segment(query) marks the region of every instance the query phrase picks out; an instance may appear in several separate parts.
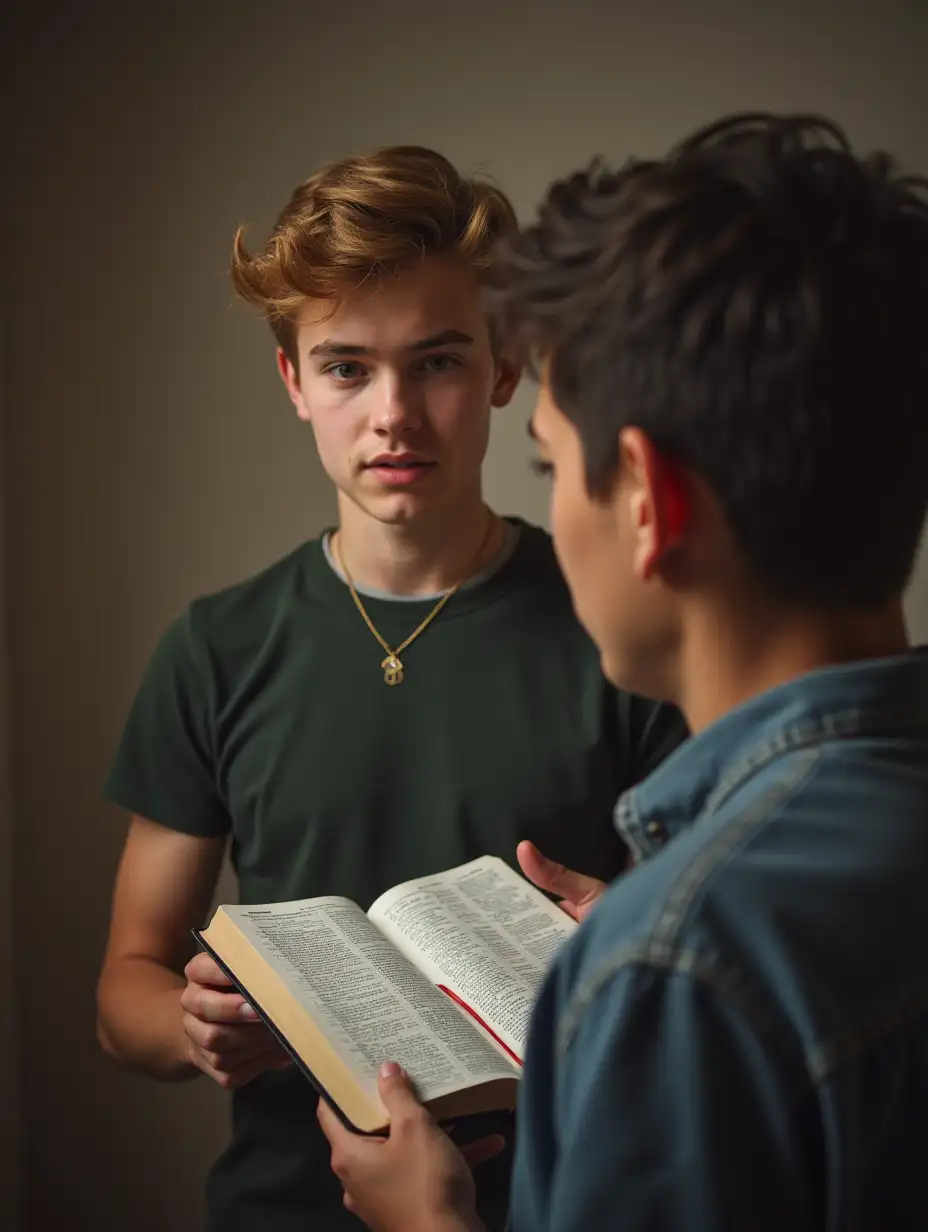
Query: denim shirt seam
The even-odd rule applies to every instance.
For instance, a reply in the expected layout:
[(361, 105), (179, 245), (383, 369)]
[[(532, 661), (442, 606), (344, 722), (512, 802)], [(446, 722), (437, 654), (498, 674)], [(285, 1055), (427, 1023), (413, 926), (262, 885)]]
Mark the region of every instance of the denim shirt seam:
[(872, 730), (884, 731), (888, 727), (928, 727), (928, 712), (923, 708), (890, 708), (861, 710), (858, 706), (787, 725), (771, 738), (760, 743), (726, 773), (706, 801), (703, 811), (710, 813), (715, 811), (750, 777), (780, 755), (821, 745), (824, 741), (863, 735)]
[[(780, 755), (819, 746), (826, 740), (846, 738), (889, 727), (928, 727), (928, 710), (920, 707), (865, 709), (856, 707), (825, 714), (817, 719), (800, 721), (784, 727), (772, 737), (758, 743), (727, 772), (707, 797), (694, 819), (716, 812), (744, 782)], [(619, 798), (614, 811), (614, 824), (636, 857), (640, 859), (648, 858), (664, 845), (662, 841), (648, 839), (638, 806), (636, 789), (632, 789)]]
[(704, 980), (710, 968), (730, 992), (734, 982), (724, 979), (718, 965), (694, 961), (696, 954), (678, 945), (680, 930), (696, 896), (709, 877), (747, 836), (762, 825), (772, 810), (800, 787), (820, 759), (819, 749), (809, 749), (790, 772), (735, 816), (674, 881), (648, 935), (640, 941), (622, 945), (601, 961), (572, 994), (560, 1018), (557, 1029), (558, 1050), (564, 1052), (576, 1033), (583, 1015), (601, 990), (618, 971), (633, 963), (650, 965), (669, 973), (682, 972), (686, 966), (691, 974), (699, 970)]
[(745, 804), (703, 848), (676, 879), (664, 898), (663, 905), (651, 929), (651, 941), (663, 941), (667, 946), (674, 947), (686, 917), (696, 897), (709, 878), (750, 834), (761, 828), (775, 808), (784, 804), (805, 782), (821, 757), (819, 748), (809, 748), (802, 751), (797, 761), (790, 764), (786, 773), (762, 793)]
[(649, 969), (662, 976), (681, 975), (700, 983), (739, 1011), (761, 1038), (768, 1040), (789, 1067), (785, 1086), (791, 1098), (797, 1100), (804, 1097), (808, 1089), (809, 1076), (804, 1056), (785, 1021), (761, 1007), (735, 971), (724, 971), (717, 962), (706, 959), (697, 949), (683, 948), (662, 951), (647, 939), (622, 948), (613, 955), (609, 963), (598, 970), (598, 978), (589, 980), (572, 999), (556, 1031), (555, 1052), (558, 1064), (566, 1061), (578, 1034), (582, 1020), (611, 980), (619, 971), (632, 966)]
[(635, 859), (646, 859), (652, 854), (648, 843), (643, 834), (643, 828), (637, 807), (634, 791), (629, 791), (620, 797), (615, 807), (613, 815), (614, 826), (630, 850)]

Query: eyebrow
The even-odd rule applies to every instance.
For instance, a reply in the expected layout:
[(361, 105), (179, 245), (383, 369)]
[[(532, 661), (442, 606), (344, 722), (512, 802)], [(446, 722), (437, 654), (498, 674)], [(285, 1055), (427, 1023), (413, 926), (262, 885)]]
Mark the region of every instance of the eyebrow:
[(526, 430), (528, 435), (534, 442), (538, 443), (539, 437), (534, 425), (533, 419), (529, 419), (526, 424)]
[[(414, 342), (404, 349), (416, 353), (451, 344), (464, 345), (473, 345), (474, 337), (455, 329), (448, 329)], [(373, 348), (345, 343), (331, 339), (326, 339), (309, 350), (309, 356), (370, 356), (376, 353)]]

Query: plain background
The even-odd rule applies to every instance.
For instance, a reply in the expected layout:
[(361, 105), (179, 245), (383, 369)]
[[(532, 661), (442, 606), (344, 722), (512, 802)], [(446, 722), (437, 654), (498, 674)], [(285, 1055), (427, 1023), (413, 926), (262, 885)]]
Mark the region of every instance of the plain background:
[[(0, 1116), (10, 1145), (0, 1150), (6, 1226), (39, 1232), (66, 1218), (71, 1228), (191, 1232), (199, 1227), (203, 1171), (225, 1138), (226, 1099), (206, 1083), (166, 1088), (115, 1071), (95, 1044), (93, 994), (123, 824), (100, 800), (100, 783), (140, 672), (158, 632), (191, 596), (246, 576), (321, 529), (334, 507), (311, 446), (276, 380), (270, 333), (250, 312), (233, 305), (226, 270), (231, 235), (244, 220), (262, 237), (293, 185), (325, 159), (400, 141), (435, 145), (466, 170), (494, 174), (527, 215), (550, 179), (600, 154), (659, 153), (686, 131), (727, 111), (754, 108), (825, 111), (843, 123), (860, 147), (887, 146), (915, 170), (928, 171), (925, 0), (778, 0), (777, 4), (587, 1), (519, 5), (498, 0), (323, 4), (285, 0), (128, 4), (93, 2), (8, 8), (5, 272), (2, 386), (3, 551), (0, 568), (0, 983)], [(488, 496), (498, 508), (544, 521), (546, 489), (528, 473), (524, 423), (532, 395), (526, 387), (514, 408), (498, 415), (487, 473)], [(909, 598), (914, 633), (928, 634), (928, 570), (922, 567)], [(889, 475), (876, 475), (861, 500), (876, 500)]]

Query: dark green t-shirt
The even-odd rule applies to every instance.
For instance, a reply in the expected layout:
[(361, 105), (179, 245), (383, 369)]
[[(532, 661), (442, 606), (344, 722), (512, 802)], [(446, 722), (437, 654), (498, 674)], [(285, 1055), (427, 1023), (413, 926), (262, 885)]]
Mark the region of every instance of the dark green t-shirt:
[[(612, 809), (620, 792), (649, 772), (686, 734), (677, 713), (612, 689), (601, 674), (597, 651), (577, 623), (548, 537), (543, 531), (514, 520), (519, 536), (509, 559), (481, 583), (460, 591), (404, 654), (405, 680), (387, 687), (380, 665), (384, 656), (316, 539), (256, 577), (192, 604), (161, 638), (140, 687), (107, 783), (107, 797), (133, 813), (193, 835), (230, 836), (242, 902), (280, 901), (323, 894), (347, 895), (366, 909), (377, 895), (397, 883), (492, 853), (515, 865), (515, 845), (525, 837), (567, 865), (608, 879), (620, 869), (625, 854), (612, 825)], [(215, 1167), (208, 1188), (209, 1227), (229, 1232), (298, 1232), (361, 1226), (345, 1212), (315, 1115), (316, 1094), (297, 1071), (264, 1074), (235, 1094), (233, 1143)], [(402, 642), (432, 608), (432, 601), (365, 598), (369, 615), (390, 646)], [(508, 1160), (479, 1169), (485, 1216), (493, 1227), (502, 1225)]]

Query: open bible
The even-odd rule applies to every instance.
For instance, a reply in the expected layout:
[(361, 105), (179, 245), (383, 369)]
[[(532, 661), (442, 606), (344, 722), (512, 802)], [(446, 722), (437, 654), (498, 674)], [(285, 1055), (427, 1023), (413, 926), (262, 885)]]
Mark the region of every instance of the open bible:
[(218, 907), (208, 927), (194, 934), (202, 947), (211, 954), (345, 1123), (361, 1133), (383, 1132), (389, 1120), (378, 1095), (377, 1075), (381, 1061), (395, 1060), (406, 1069), (420, 1097), (438, 1120), (514, 1107), (532, 1004), (542, 978), (558, 948), (577, 925), (549, 899), (497, 857), (483, 857), (465, 865), (391, 888), (366, 912), (347, 898), (323, 897), (279, 904)]

